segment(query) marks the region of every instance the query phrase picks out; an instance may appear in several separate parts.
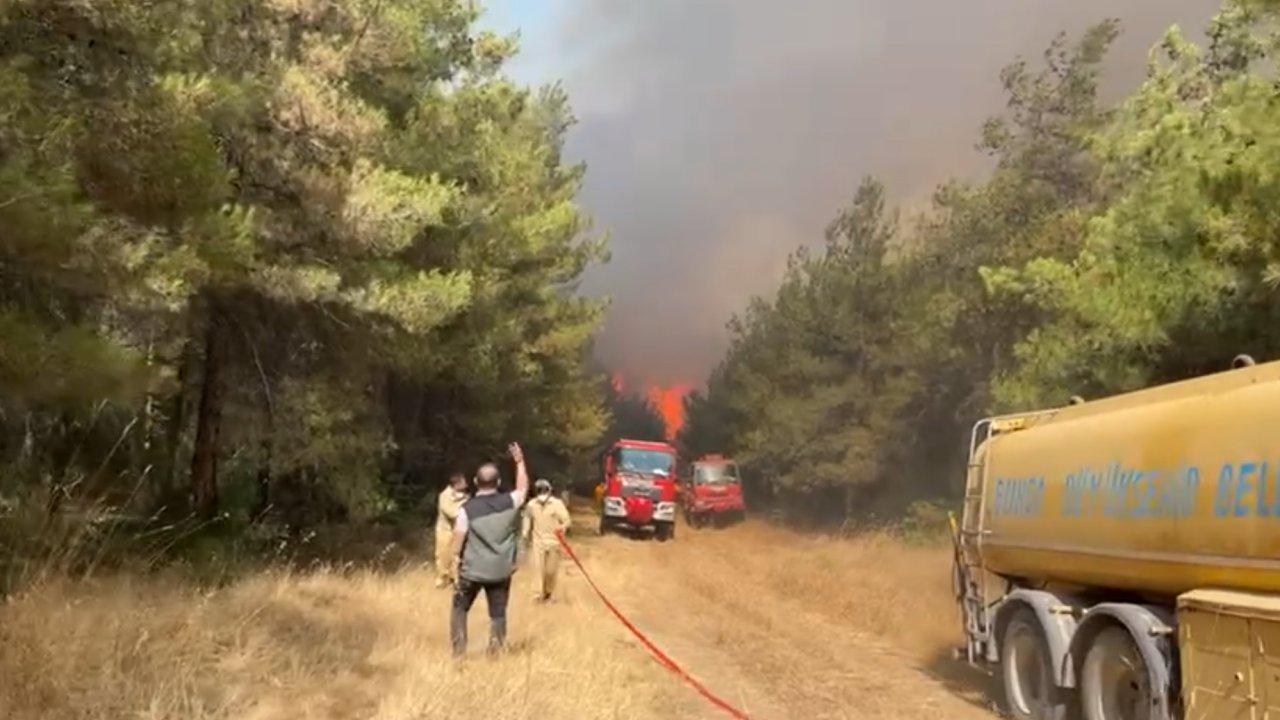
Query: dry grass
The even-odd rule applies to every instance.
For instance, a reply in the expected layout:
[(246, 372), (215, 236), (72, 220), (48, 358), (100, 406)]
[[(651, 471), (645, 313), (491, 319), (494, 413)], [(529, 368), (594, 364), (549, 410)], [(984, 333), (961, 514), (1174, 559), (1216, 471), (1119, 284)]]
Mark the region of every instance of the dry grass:
[[(119, 577), (92, 583), (45, 585), (7, 603), (0, 611), (0, 716), (12, 720), (43, 718), (186, 718), (363, 718), (392, 719), (482, 716), (499, 720), (530, 718), (653, 718), (668, 684), (606, 625), (604, 635), (572, 617), (574, 610), (567, 603), (535, 610), (520, 598), (512, 612), (517, 644), (508, 655), (491, 660), (478, 653), (460, 665), (447, 656), (447, 592), (431, 589), (429, 572), (414, 570), (385, 576), (368, 573), (265, 574), (214, 592), (196, 592), (173, 581), (142, 581)], [(483, 646), (487, 625), (482, 600), (472, 612), (473, 646)]]
[(756, 530), (763, 536), (757, 543), (766, 549), (758, 560), (770, 583), (778, 586), (780, 595), (847, 628), (881, 636), (897, 648), (921, 660), (931, 660), (960, 644), (958, 611), (951, 590), (951, 550), (949, 546), (909, 544), (886, 532), (874, 532), (847, 539), (800, 537), (760, 525)]
[(883, 532), (842, 539), (807, 536), (756, 522), (733, 528), (686, 533), (674, 544), (645, 546), (646, 562), (668, 570), (668, 582), (629, 600), (649, 618), (658, 617), (664, 607), (699, 608), (694, 612), (673, 613), (661, 621), (662, 638), (717, 687), (763, 717), (864, 718), (991, 718), (979, 685), (948, 657), (952, 646), (959, 642), (959, 622), (949, 587), (950, 556), (948, 547), (911, 545)]
[[(478, 716), (493, 720), (718, 717), (630, 642), (577, 577), (567, 576), (561, 600), (548, 607), (532, 606), (526, 573), (518, 574), (513, 599), (511, 652), (493, 660), (478, 654), (488, 628), (482, 600), (472, 612), (473, 655), (459, 665), (447, 653), (447, 592), (431, 589), (428, 571), (415, 568), (387, 574), (368, 572), (263, 573), (213, 591), (200, 591), (177, 579), (114, 576), (87, 582), (47, 582), (0, 605), (0, 717), (14, 720), (74, 718), (207, 719), (362, 718), (393, 720)], [(948, 594), (946, 549), (909, 547), (884, 534), (832, 542), (750, 523), (722, 531), (683, 532), (670, 545), (591, 536), (576, 541), (598, 579), (645, 629), (717, 690), (764, 718), (988, 717), (933, 678), (930, 663), (956, 639), (955, 613)]]

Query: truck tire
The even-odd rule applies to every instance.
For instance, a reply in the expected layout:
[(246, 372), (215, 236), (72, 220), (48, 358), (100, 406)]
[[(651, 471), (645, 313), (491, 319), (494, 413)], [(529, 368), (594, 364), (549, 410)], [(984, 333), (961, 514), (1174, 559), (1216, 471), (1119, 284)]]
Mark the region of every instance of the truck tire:
[(1055, 685), (1051, 660), (1043, 631), (1034, 612), (1026, 607), (1016, 611), (1006, 627), (1001, 640), (1000, 669), (1007, 713), (1016, 720), (1066, 720), (1069, 716), (1069, 708), (1063, 692)]
[(1127, 630), (1115, 624), (1099, 632), (1086, 653), (1080, 677), (1081, 698), (1084, 720), (1153, 720), (1158, 717), (1151, 687), (1149, 670), (1142, 654)]

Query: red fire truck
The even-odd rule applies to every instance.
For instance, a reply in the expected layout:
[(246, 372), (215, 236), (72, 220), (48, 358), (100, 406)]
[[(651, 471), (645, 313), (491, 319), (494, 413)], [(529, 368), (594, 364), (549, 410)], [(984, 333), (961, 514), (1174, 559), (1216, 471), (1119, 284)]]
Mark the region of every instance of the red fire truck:
[(706, 455), (691, 463), (681, 493), (684, 516), (688, 524), (695, 527), (709, 520), (741, 520), (745, 515), (745, 505), (738, 468), (733, 461), (719, 455)]
[(600, 528), (601, 535), (613, 528), (652, 529), (657, 539), (663, 541), (674, 538), (674, 527), (677, 493), (674, 475), (677, 459), (676, 449), (667, 443), (621, 439), (614, 443), (603, 459), (603, 481), (597, 491), (601, 495)]

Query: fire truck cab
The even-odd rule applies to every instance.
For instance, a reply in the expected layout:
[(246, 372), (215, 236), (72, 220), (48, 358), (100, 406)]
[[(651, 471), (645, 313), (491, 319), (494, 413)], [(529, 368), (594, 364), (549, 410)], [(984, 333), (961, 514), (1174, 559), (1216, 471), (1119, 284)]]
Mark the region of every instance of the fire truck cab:
[(620, 439), (603, 456), (602, 469), (603, 480), (598, 489), (600, 497), (600, 533), (604, 534), (611, 529), (651, 530), (659, 541), (674, 539), (677, 493), (675, 479), (677, 456), (675, 448), (666, 443)]
[(745, 515), (745, 503), (738, 469), (735, 462), (720, 455), (705, 455), (690, 464), (682, 486), (681, 500), (686, 523), (695, 527), (711, 520), (741, 520)]

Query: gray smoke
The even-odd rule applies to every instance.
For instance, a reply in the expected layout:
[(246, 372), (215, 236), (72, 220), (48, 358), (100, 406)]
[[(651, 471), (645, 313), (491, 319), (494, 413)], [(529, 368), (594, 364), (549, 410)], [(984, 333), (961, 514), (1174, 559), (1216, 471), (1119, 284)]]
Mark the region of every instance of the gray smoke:
[(1213, 0), (749, 0), (563, 0), (553, 5), (558, 20), (540, 38), (525, 32), (525, 53), (555, 53), (580, 122), (571, 137), (570, 154), (589, 165), (584, 201), (601, 228), (612, 232), (613, 262), (592, 272), (584, 288), (615, 298), (598, 349), (601, 360), (636, 382), (700, 382), (725, 349), (724, 323), (753, 296), (776, 288), (788, 252), (820, 239), (821, 230), (866, 173), (880, 177), (899, 202), (922, 204), (937, 183), (951, 176), (977, 177), (987, 165), (974, 148), (981, 122), (1004, 106), (998, 71), (1020, 54), (1035, 60), (1059, 30), (1074, 34), (1109, 16), (1122, 20), (1123, 33), (1110, 59), (1106, 88), (1113, 98), (1133, 88), (1143, 75), (1148, 48), (1175, 22), (1197, 35), (1219, 4)]

